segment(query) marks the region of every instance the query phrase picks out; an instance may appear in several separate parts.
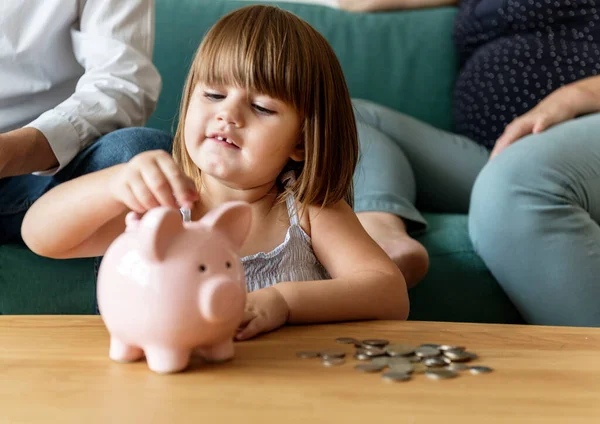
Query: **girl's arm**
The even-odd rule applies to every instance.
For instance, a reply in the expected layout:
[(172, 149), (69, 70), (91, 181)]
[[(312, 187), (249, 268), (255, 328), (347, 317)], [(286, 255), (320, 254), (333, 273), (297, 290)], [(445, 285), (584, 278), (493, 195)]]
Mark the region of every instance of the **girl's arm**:
[(237, 340), (245, 340), (265, 332), (271, 331), (285, 324), (316, 323), (379, 319), (408, 319), (409, 303), (406, 282), (400, 271), (387, 255), (370, 237), (363, 228), (354, 212), (346, 202), (341, 201), (333, 206), (321, 209), (309, 206), (308, 215), (310, 222), (312, 245), (314, 253), (333, 279), (328, 280), (293, 282), (283, 282), (248, 294), (245, 314), (236, 336)]
[(458, 0), (339, 0), (339, 8), (355, 12), (369, 12), (406, 9), (418, 9), (439, 7), (446, 6), (454, 6), (458, 4)]
[(309, 207), (309, 216), (313, 249), (320, 262), (328, 270), (332, 280), (285, 282), (249, 293), (244, 318), (236, 337), (239, 341), (248, 339), (260, 333), (271, 331), (286, 323), (316, 323), (378, 319), (407, 319), (409, 311), (409, 303), (405, 279), (398, 268), (378, 245), (366, 233), (355, 214), (346, 202), (340, 201), (334, 206), (322, 209)]
[(284, 282), (275, 286), (286, 302), (289, 308), (288, 323), (310, 323), (355, 320), (378, 319), (406, 319), (409, 312), (409, 304), (406, 283), (399, 269), (386, 254), (366, 233), (352, 209), (346, 202), (340, 201), (334, 206), (322, 209), (310, 207), (309, 212), (313, 248), (318, 259), (331, 275), (332, 280), (300, 282)]
[(124, 216), (129, 210), (125, 205), (114, 198), (109, 191), (109, 183), (114, 175), (122, 170), (125, 165), (119, 165), (77, 178), (61, 184), (48, 192), (32, 205), (26, 215), (22, 225), (22, 237), (29, 248), (39, 255), (57, 258), (85, 257), (102, 256), (112, 241), (125, 230)]
[(125, 215), (131, 210), (141, 214), (154, 207), (167, 206), (175, 208), (195, 201), (199, 197), (193, 181), (183, 174), (169, 154), (161, 150), (142, 152), (127, 163), (83, 176), (59, 185), (40, 198), (30, 209), (26, 215), (22, 227), (22, 236), (29, 248), (40, 255), (56, 258), (90, 257), (103, 255), (108, 247), (125, 229)]

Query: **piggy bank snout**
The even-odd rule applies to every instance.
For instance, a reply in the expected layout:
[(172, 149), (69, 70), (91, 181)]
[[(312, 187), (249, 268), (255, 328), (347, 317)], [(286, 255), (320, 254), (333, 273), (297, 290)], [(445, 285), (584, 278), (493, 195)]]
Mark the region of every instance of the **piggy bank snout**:
[(199, 305), (201, 315), (208, 321), (213, 323), (224, 322), (232, 319), (237, 316), (241, 318), (245, 305), (245, 294), (239, 283), (235, 280), (224, 277), (220, 277), (204, 281), (200, 287), (199, 294)]

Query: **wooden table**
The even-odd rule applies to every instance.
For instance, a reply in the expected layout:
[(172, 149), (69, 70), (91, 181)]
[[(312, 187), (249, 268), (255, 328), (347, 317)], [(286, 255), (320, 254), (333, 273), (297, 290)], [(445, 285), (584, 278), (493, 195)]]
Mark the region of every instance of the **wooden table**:
[[(185, 373), (162, 376), (148, 370), (144, 361), (132, 364), (113, 363), (108, 357), (108, 335), (99, 317), (3, 316), (0, 320), (0, 423), (189, 423), (359, 423), (390, 422), (405, 423), (538, 422), (551, 423), (600, 422), (600, 329), (417, 322), (367, 322), (314, 326), (286, 327), (251, 341), (237, 343), (235, 360), (224, 364), (206, 365), (195, 359)], [(494, 373), (483, 375), (464, 373), (452, 380), (433, 381), (420, 374), (405, 383), (385, 383), (378, 374), (361, 374), (352, 369), (357, 360), (350, 357), (345, 365), (333, 368), (322, 367), (319, 360), (297, 359), (296, 351), (340, 348), (352, 353), (353, 346), (335, 344), (334, 339), (344, 336), (361, 339), (377, 337), (414, 345), (430, 342), (465, 345), (481, 357), (477, 362), (495, 368)]]

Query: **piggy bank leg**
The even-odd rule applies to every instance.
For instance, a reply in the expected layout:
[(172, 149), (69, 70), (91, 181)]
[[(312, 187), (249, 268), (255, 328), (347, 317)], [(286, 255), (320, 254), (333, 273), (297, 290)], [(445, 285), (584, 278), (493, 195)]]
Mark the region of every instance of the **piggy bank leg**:
[(153, 347), (145, 348), (145, 352), (149, 368), (153, 371), (161, 374), (178, 372), (181, 371), (187, 367), (190, 359), (191, 351), (187, 350), (177, 350)]
[(234, 358), (234, 347), (232, 339), (229, 339), (224, 342), (211, 346), (198, 347), (195, 351), (196, 354), (202, 357), (205, 361), (215, 363), (225, 362)]
[(140, 359), (144, 356), (144, 352), (141, 348), (124, 343), (115, 337), (111, 337), (110, 342), (110, 346), (109, 357), (113, 360), (119, 362), (132, 362), (136, 361)]

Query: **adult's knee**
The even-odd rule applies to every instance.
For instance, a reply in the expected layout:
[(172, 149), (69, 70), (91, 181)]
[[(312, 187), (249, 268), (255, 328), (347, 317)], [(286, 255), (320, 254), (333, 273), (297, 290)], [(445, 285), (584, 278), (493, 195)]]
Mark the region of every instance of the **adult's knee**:
[[(564, 173), (569, 164), (564, 160), (573, 153), (566, 143), (554, 144), (540, 136), (534, 136), (519, 141), (486, 164), (476, 179), (472, 192), (469, 213), (469, 232), (475, 248), (486, 262), (492, 262), (513, 249), (515, 245), (526, 241), (544, 231), (546, 219), (552, 219), (553, 207), (562, 203), (576, 200), (568, 198), (576, 196), (576, 191), (567, 192), (564, 186), (569, 184), (569, 176)], [(578, 160), (572, 158), (573, 164)], [(577, 178), (571, 178), (574, 183)]]
[(99, 154), (112, 162), (118, 163), (122, 163), (126, 162), (141, 152), (152, 150), (164, 150), (170, 153), (172, 149), (172, 138), (170, 134), (166, 132), (150, 128), (138, 127), (134, 128), (126, 128), (117, 130), (106, 135), (98, 140), (96, 148)]
[(379, 118), (378, 114), (381, 106), (373, 102), (367, 100), (354, 98), (352, 101), (355, 117), (357, 124), (360, 128), (360, 124), (372, 126), (378, 126)]

